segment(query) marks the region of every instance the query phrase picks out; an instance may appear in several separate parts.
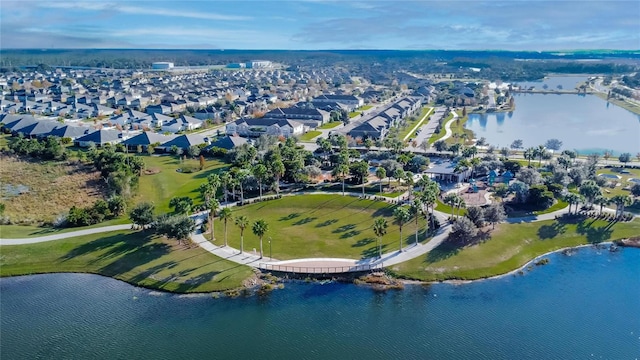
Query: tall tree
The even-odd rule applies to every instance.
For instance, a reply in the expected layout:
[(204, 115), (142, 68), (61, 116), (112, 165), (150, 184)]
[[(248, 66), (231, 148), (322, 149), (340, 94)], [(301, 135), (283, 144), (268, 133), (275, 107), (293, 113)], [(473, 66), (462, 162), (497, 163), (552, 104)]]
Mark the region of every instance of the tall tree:
[(412, 202), (409, 209), (409, 212), (415, 221), (415, 244), (418, 245), (419, 222), (420, 217), (423, 207), (423, 205), (420, 199), (421, 198), (416, 197)]
[(346, 176), (349, 172), (349, 168), (347, 164), (343, 163), (339, 163), (334, 169), (332, 175), (337, 177), (341, 180), (342, 184), (342, 193), (344, 197), (345, 195), (345, 180)]
[(380, 195), (382, 195), (382, 180), (387, 176), (386, 171), (383, 167), (378, 167), (376, 170), (376, 177), (379, 179)]
[(527, 148), (524, 152), (524, 157), (527, 161), (528, 159), (528, 167), (532, 166), (531, 165), (531, 160), (535, 159), (537, 153), (536, 148), (530, 147), (531, 148)]
[(411, 217), (408, 210), (406, 208), (402, 207), (396, 207), (393, 212), (393, 215), (396, 223), (398, 224), (400, 233), (399, 244), (399, 251), (402, 252), (402, 230), (405, 223), (410, 220)]
[(231, 220), (232, 213), (231, 209), (229, 207), (225, 207), (220, 210), (219, 215), (220, 220), (222, 220), (224, 224), (224, 244), (225, 248), (228, 245), (227, 240), (227, 223), (230, 218)]
[(209, 212), (210, 222), (211, 227), (210, 229), (212, 242), (213, 241), (215, 240), (214, 227), (214, 222), (220, 205), (217, 199), (211, 199), (209, 205)]
[(265, 179), (266, 179), (267, 175), (267, 168), (266, 166), (262, 164), (258, 164), (252, 168), (254, 177), (255, 177), (258, 183), (260, 201), (262, 201), (262, 184)]
[(612, 198), (611, 197), (611, 202), (615, 204), (616, 206), (616, 218), (620, 218), (624, 213), (624, 211), (625, 207), (630, 205), (633, 203), (633, 199), (630, 196), (626, 195), (617, 195)]
[(382, 243), (382, 238), (387, 232), (388, 224), (386, 219), (384, 218), (377, 218), (374, 222), (373, 226), (373, 230), (377, 238), (378, 250), (378, 255), (380, 259), (382, 256), (382, 251), (381, 247)]
[(236, 226), (240, 227), (240, 236), (241, 234), (240, 243), (240, 252), (243, 253), (244, 251), (244, 246), (243, 248), (244, 240), (244, 236), (243, 238), (244, 231), (248, 226), (249, 225), (249, 221), (247, 217), (243, 215), (239, 216), (237, 216), (234, 221)]
[(260, 219), (253, 223), (252, 227), (252, 231), (255, 235), (259, 237), (260, 243), (260, 258), (263, 258), (263, 236), (265, 235), (269, 228), (268, 224), (265, 220), (261, 219)]
[(500, 204), (492, 204), (484, 210), (484, 219), (492, 224), (492, 228), (495, 228), (495, 224), (500, 222), (506, 219), (506, 215), (504, 211), (504, 207)]
[(443, 202), (449, 206), (450, 206), (451, 210), (451, 216), (453, 219), (454, 215), (454, 212), (456, 204), (458, 201), (458, 195), (453, 193), (449, 193), (451, 194), (447, 194), (443, 200)]
[(409, 195), (408, 199), (411, 200), (413, 195), (413, 190), (415, 183), (414, 179), (414, 175), (412, 172), (408, 171), (405, 174), (404, 180), (408, 187), (408, 193), (409, 191), (408, 197)]

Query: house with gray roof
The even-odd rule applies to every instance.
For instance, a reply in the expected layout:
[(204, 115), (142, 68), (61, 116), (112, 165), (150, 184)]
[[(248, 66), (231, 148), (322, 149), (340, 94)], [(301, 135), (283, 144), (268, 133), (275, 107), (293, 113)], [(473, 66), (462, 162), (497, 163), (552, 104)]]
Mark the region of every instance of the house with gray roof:
[(263, 134), (287, 137), (304, 134), (304, 125), (300, 122), (292, 120), (267, 118), (243, 118), (226, 125), (226, 134), (236, 134), (247, 137), (258, 137)]
[(100, 129), (102, 130), (97, 130), (77, 138), (74, 141), (74, 145), (80, 147), (89, 147), (93, 143), (98, 147), (102, 147), (108, 143), (114, 145), (114, 144), (122, 142), (124, 138), (124, 134), (122, 132), (115, 130), (108, 130)]
[(208, 137), (202, 135), (196, 134), (185, 134), (183, 135), (175, 136), (171, 139), (163, 143), (155, 149), (161, 150), (166, 152), (170, 150), (172, 146), (176, 146), (185, 151), (192, 146), (197, 146), (203, 144), (209, 145), (210, 141)]
[(227, 136), (229, 135), (219, 138), (204, 149), (208, 150), (214, 147), (222, 148), (225, 149), (230, 150), (236, 147), (238, 147), (246, 143), (248, 143), (248, 139), (238, 136)]
[(163, 144), (168, 142), (176, 137), (175, 135), (165, 135), (152, 132), (148, 131), (145, 131), (139, 134), (122, 141), (122, 144), (126, 146), (129, 150), (136, 151), (138, 146), (142, 146), (145, 151), (148, 145), (158, 143), (162, 145)]

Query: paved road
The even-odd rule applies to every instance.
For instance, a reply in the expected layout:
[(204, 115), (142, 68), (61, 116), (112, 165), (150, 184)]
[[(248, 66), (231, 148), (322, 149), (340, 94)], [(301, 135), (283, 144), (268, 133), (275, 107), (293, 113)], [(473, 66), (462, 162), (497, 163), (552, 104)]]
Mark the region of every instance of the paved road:
[(414, 147), (410, 145), (406, 148), (410, 151), (416, 151), (421, 150), (421, 144), (426, 141), (432, 136), (436, 129), (441, 118), (443, 117), (445, 109), (441, 107), (437, 107), (439, 108), (435, 108), (428, 122), (420, 127), (421, 131), (416, 137), (415, 140), (418, 146)]

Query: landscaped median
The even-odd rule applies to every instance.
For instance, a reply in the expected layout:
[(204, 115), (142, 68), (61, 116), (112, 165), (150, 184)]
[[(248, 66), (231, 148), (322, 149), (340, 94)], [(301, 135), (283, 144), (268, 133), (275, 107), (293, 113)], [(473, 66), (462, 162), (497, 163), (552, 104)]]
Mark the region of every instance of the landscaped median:
[(640, 235), (640, 219), (629, 222), (609, 223), (602, 220), (585, 219), (579, 222), (556, 220), (514, 224), (499, 224), (492, 233), (489, 240), (476, 245), (460, 248), (447, 242), (443, 243), (432, 251), (419, 257), (394, 266), (390, 269), (395, 275), (403, 278), (427, 281), (456, 280), (473, 280), (505, 274), (521, 267), (538, 256), (563, 248), (596, 243)]
[(175, 240), (168, 240), (148, 232), (134, 232), (127, 230), (76, 237), (35, 244), (4, 246), (0, 247), (0, 276), (12, 276), (45, 273), (76, 272), (101, 274), (139, 286), (180, 293), (220, 291), (240, 287), (243, 281), (252, 275), (252, 270), (247, 266), (237, 264), (218, 257), (197, 246), (186, 247), (178, 244)]
[(311, 141), (318, 136), (322, 134), (322, 132), (320, 131), (310, 131), (300, 136), (299, 139), (301, 141)]

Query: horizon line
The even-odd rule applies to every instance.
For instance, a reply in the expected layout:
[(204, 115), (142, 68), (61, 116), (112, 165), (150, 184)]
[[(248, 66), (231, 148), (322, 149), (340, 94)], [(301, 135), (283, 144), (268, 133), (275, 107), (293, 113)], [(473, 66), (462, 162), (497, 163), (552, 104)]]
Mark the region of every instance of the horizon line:
[(519, 50), (497, 49), (386, 49), (374, 48), (352, 49), (333, 49), (329, 48), (323, 49), (257, 49), (221, 48), (132, 48), (76, 48), (72, 47), (66, 48), (44, 48), (40, 47), (36, 48), (0, 48), (0, 51), (29, 50), (37, 50), (41, 51), (56, 50), (153, 50), (176, 51), (218, 51), (222, 52), (227, 51), (298, 51), (302, 52), (321, 51), (404, 51), (409, 52), (432, 51), (455, 52), (455, 51), (476, 52), (516, 52), (539, 53), (586, 52), (636, 52), (640, 53), (640, 49), (608, 49), (604, 48), (592, 49), (572, 49), (550, 50)]

